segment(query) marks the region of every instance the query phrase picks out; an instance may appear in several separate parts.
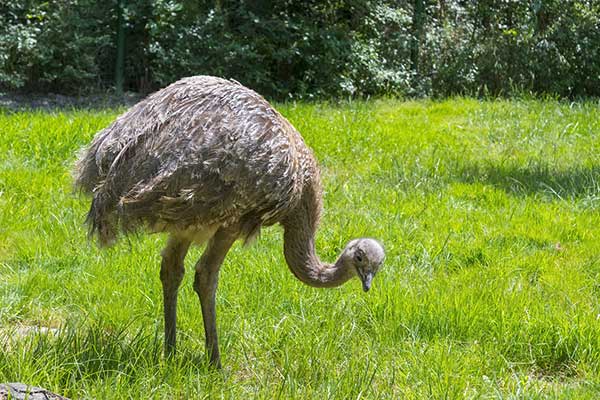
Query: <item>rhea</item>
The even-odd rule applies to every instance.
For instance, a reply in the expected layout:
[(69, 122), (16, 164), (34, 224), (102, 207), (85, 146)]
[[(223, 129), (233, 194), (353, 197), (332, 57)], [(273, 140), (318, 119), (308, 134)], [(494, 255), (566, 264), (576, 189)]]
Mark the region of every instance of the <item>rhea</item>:
[(336, 287), (356, 276), (360, 278), (364, 291), (368, 291), (373, 278), (384, 260), (384, 250), (379, 242), (369, 237), (351, 240), (333, 265), (322, 262), (315, 251), (315, 238), (322, 209), (322, 191), (318, 166), (312, 152), (296, 129), (260, 95), (236, 82), (209, 76), (197, 76), (182, 79), (144, 99), (115, 120), (111, 125), (97, 133), (90, 145), (82, 151), (75, 167), (75, 186), (93, 197), (87, 219), (90, 236), (96, 235), (101, 246), (113, 244), (120, 235), (141, 230), (167, 233), (168, 239), (162, 254), (160, 274), (163, 290), (165, 342), (165, 355), (175, 352), (177, 293), (184, 275), (184, 259), (191, 243), (207, 245), (195, 268), (194, 289), (199, 296), (205, 332), (206, 351), (212, 366), (221, 367), (216, 324), (215, 298), (220, 268), (230, 248), (237, 239), (247, 242), (256, 237), (262, 227), (280, 223), (284, 231), (284, 257), (291, 271), (301, 282), (316, 287)]

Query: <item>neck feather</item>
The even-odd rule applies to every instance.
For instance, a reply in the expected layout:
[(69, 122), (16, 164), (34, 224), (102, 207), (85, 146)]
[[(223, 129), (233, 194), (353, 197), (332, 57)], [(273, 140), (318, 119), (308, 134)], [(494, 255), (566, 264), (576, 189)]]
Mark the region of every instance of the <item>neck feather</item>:
[(315, 237), (319, 221), (321, 208), (320, 191), (310, 187), (305, 189), (302, 198), (297, 206), (287, 216), (282, 222), (284, 229), (284, 253), (287, 264), (294, 275), (305, 284), (315, 287), (334, 287), (343, 284), (354, 276), (354, 271), (350, 268), (339, 258), (335, 264), (322, 263), (316, 253), (315, 244)]

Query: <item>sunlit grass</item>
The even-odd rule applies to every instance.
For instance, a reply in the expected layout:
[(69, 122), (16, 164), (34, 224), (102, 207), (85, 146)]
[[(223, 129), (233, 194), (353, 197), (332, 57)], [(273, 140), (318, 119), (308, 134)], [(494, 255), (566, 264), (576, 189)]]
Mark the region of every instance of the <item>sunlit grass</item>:
[[(191, 270), (202, 249), (193, 249), (186, 261), (188, 272), (180, 293), (178, 356), (169, 363), (161, 357), (162, 334), (161, 289), (158, 273), (163, 236), (134, 236), (103, 252), (87, 241), (83, 223), (89, 201), (72, 193), (70, 167), (78, 150), (118, 115), (118, 111), (25, 112), (0, 114), (0, 382), (18, 381), (44, 387), (73, 398), (428, 398), (598, 398), (600, 387), (600, 108), (597, 103), (562, 103), (551, 101), (479, 101), (468, 99), (442, 101), (379, 101), (338, 104), (287, 104), (277, 107), (299, 129), (320, 160), (325, 188), (325, 211), (318, 240), (321, 257), (332, 261), (348, 240), (365, 235), (381, 239), (387, 249), (387, 260), (370, 293), (363, 294), (358, 281), (330, 291), (304, 287), (287, 269), (282, 255), (281, 228), (267, 228), (252, 248), (233, 247), (222, 270), (218, 295), (218, 323), (225, 371), (209, 371), (203, 357), (204, 339), (198, 299), (192, 289)], [(45, 333), (22, 335), (32, 326), (59, 328)]]

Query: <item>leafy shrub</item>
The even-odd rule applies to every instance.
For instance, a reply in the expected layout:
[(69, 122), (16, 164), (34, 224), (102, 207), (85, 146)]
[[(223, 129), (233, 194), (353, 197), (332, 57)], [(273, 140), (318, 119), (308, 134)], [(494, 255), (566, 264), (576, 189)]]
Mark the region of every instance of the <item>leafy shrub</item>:
[(383, 95), (509, 95), (521, 92), (546, 93), (569, 96), (600, 96), (600, 4), (592, 0), (536, 0), (529, 2), (510, 0), (415, 0), (400, 3), (389, 0), (341, 0), (334, 2), (319, 0), (259, 0), (248, 2), (229, 0), (109, 0), (105, 2), (86, 0), (17, 0), (0, 4), (0, 88), (74, 93), (111, 87), (115, 76), (117, 16), (122, 11), (125, 33), (125, 89), (148, 92), (188, 75), (210, 74), (233, 78), (268, 96), (278, 99)]
[(91, 87), (96, 88), (102, 87), (102, 76), (109, 76), (102, 68), (103, 63), (102, 55), (106, 56), (105, 48), (110, 45), (110, 30), (108, 24), (101, 24), (101, 15), (106, 11), (100, 3), (83, 0), (72, 0), (47, 2), (20, 0), (0, 6), (0, 85), (9, 88), (23, 88), (47, 91), (79, 92)]

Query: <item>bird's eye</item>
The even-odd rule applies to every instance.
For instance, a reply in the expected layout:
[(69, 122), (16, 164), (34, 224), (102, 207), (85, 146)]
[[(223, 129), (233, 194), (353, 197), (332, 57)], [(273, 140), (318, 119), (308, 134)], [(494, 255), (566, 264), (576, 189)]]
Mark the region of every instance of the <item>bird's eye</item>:
[(357, 249), (355, 252), (354, 257), (355, 260), (360, 263), (363, 261), (364, 253), (361, 249)]

